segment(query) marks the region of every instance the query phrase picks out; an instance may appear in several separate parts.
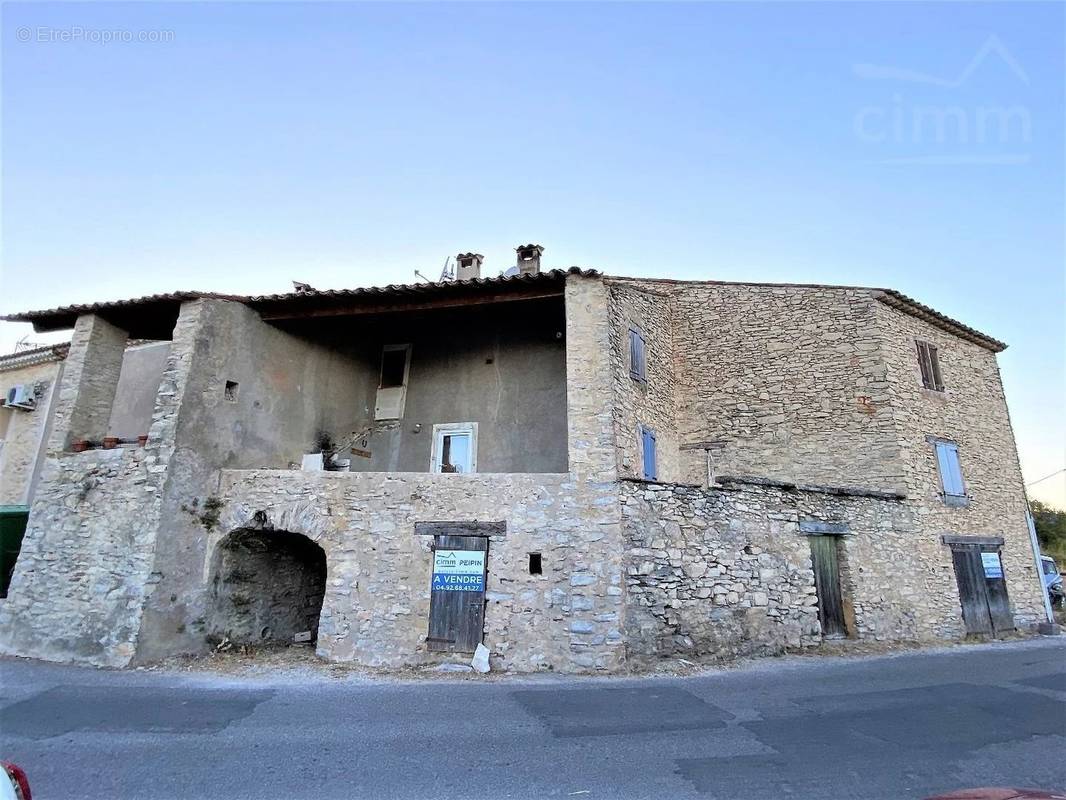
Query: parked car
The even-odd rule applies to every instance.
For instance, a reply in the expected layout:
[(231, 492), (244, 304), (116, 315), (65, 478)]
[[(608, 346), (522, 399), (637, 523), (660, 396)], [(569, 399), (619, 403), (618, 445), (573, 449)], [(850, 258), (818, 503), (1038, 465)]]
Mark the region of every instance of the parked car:
[(0, 771), (2, 775), (0, 779), (0, 800), (31, 800), (31, 794), (28, 780), (23, 770), (16, 765), (8, 762), (0, 762)]
[(1054, 560), (1047, 556), (1041, 556), (1042, 577), (1045, 589), (1054, 608), (1066, 608), (1066, 594), (1064, 590), (1062, 577)]

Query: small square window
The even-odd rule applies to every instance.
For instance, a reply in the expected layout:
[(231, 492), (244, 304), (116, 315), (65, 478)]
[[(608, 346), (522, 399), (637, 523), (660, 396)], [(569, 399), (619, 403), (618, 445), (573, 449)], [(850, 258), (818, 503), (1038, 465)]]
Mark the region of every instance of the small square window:
[(919, 339), (916, 343), (917, 347), (917, 352), (923, 387), (935, 391), (944, 391), (944, 386), (939, 363), (937, 346)]
[(225, 401), (234, 403), (238, 401), (239, 382), (226, 380), (224, 387), (224, 397)]
[(532, 575), (542, 575), (542, 558), (540, 553), (529, 553), (529, 573)]
[(405, 346), (401, 348), (388, 347), (383, 350), (382, 355), (380, 384), (379, 388), (387, 388), (400, 387), (406, 385), (406, 375), (408, 350)]
[(633, 379), (646, 383), (646, 345), (642, 334), (637, 330), (632, 327), (629, 331), (630, 357), (630, 374)]

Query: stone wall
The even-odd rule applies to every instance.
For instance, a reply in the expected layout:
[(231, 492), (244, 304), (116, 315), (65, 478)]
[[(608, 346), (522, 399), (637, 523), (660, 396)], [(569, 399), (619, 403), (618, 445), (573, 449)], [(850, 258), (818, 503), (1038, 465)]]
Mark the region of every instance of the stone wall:
[(145, 605), (161, 578), (154, 570), (157, 539), (175, 437), (177, 414), (185, 395), (191, 362), (190, 353), (200, 326), (201, 303), (190, 303), (182, 307), (157, 400), (146, 446), (69, 453), (68, 442), (105, 429), (126, 339), (116, 328), (94, 318), (80, 317), (71, 344), (56, 404), (48, 450), (7, 599), (0, 606), (0, 652), (59, 661), (75, 661), (114, 667), (126, 666), (134, 656)]
[(48, 447), (54, 451), (67, 449), (73, 441), (83, 439), (100, 442), (106, 434), (127, 340), (127, 333), (95, 315), (82, 315), (78, 319), (73, 332), (55, 413), (53, 440)]
[[(1044, 620), (1041, 579), (1037, 574), (1025, 514), (1027, 509), (1022, 475), (995, 353), (904, 312), (878, 302), (875, 314), (888, 369), (890, 393), (905, 477), (905, 488), (930, 547), (929, 559), (944, 571), (951, 571), (950, 549), (932, 544), (943, 534), (1004, 537), (1002, 556), (1004, 573), (1017, 624), (1025, 625)], [(934, 447), (926, 438), (931, 436), (956, 441), (969, 505), (955, 508), (944, 503)], [(936, 345), (945, 388), (941, 393), (923, 389), (916, 351), (919, 338)]]
[[(660, 348), (653, 361), (661, 371), (645, 392), (619, 391), (620, 432), (633, 425), (629, 418), (638, 414), (658, 421), (667, 430), (665, 479), (706, 484), (708, 468), (704, 444), (712, 443), (712, 469), (720, 474), (747, 474), (810, 482), (893, 489), (902, 481), (897, 439), (888, 402), (886, 370), (875, 325), (874, 308), (878, 304), (869, 290), (833, 287), (623, 279), (611, 279), (614, 331), (619, 337), (627, 319), (638, 318), (654, 333), (648, 346)], [(619, 341), (614, 352), (617, 383), (623, 387), (628, 380), (628, 352)], [(622, 463), (636, 463), (623, 434), (619, 441)]]
[[(194, 652), (206, 648), (204, 618), (206, 603), (202, 574), (207, 556), (207, 536), (217, 512), (212, 500), (216, 496), (220, 469), (225, 467), (286, 466), (308, 450), (322, 419), (344, 412), (335, 399), (348, 376), (343, 357), (265, 324), (252, 310), (238, 303), (216, 300), (200, 300), (183, 304), (160, 387), (155, 416), (160, 415), (160, 405), (172, 398), (180, 398), (168, 419), (165, 437), (155, 421), (149, 433), (149, 447), (155, 446), (157, 433), (169, 448), (152, 568), (155, 585), (145, 599), (135, 655), (140, 662), (154, 660), (178, 652)], [(227, 397), (226, 381), (238, 383), (235, 396)]]
[(898, 451), (891, 417), (887, 412), (887, 379), (874, 325), (873, 302), (868, 291), (825, 287), (716, 284), (690, 284), (677, 294), (677, 350), (679, 354), (679, 412), (681, 441), (726, 440), (716, 468), (723, 474), (749, 474), (816, 483), (893, 489), (899, 487)]
[[(485, 641), (497, 666), (503, 669), (573, 671), (617, 669), (622, 660), (622, 600), (621, 549), (616, 538), (618, 507), (612, 488), (564, 475), (451, 475), (404, 473), (313, 473), (294, 471), (224, 471), (220, 493), (223, 503), (217, 527), (207, 536), (210, 552), (231, 531), (252, 528), (305, 534), (326, 552), (328, 574), (317, 645), (318, 654), (328, 659), (389, 667), (435, 662), (442, 656), (426, 651), (432, 563), (432, 537), (415, 534), (416, 521), (505, 521), (507, 532), (489, 538)], [(542, 554), (543, 575), (529, 574), (528, 553)]]
[(847, 532), (839, 537), (842, 592), (851, 634), (860, 638), (888, 641), (954, 638), (962, 632), (958, 598), (952, 578), (927, 559), (912, 511), (897, 495), (824, 487), (804, 488), (778, 482), (730, 481), (715, 489), (671, 484), (625, 482), (620, 486), (626, 544), (626, 630), (628, 659), (637, 662), (657, 656), (692, 654), (722, 657), (770, 653), (817, 644), (821, 639), (809, 542), (800, 523), (820, 522), (846, 525)]
[[(617, 443), (619, 476), (643, 478), (643, 455), (641, 426), (655, 432), (658, 480), (683, 480), (680, 472), (677, 409), (677, 368), (673, 330), (675, 324), (673, 299), (669, 293), (651, 286), (645, 286), (628, 281), (608, 280), (611, 366), (614, 379), (614, 420)], [(630, 329), (636, 329), (645, 340), (646, 382), (632, 378), (630, 359)]]
[(64, 454), (48, 460), (38, 489), (7, 599), (0, 603), (0, 652), (59, 661), (81, 661), (104, 666), (125, 666), (133, 655), (144, 596), (151, 590), (151, 570), (162, 473), (151, 472), (144, 449), (125, 448)]

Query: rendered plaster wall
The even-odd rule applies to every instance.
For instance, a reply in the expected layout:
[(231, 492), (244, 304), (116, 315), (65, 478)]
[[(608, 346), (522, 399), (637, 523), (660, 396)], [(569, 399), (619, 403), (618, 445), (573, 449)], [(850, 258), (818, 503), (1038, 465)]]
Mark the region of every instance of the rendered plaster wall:
[[(360, 385), (360, 367), (343, 351), (281, 330), (262, 321), (254, 311), (236, 302), (205, 301), (191, 376), (195, 388), (183, 410), (177, 446), (213, 468), (283, 468), (300, 464), (303, 454), (312, 452), (319, 431), (352, 426), (357, 415), (349, 399)], [(237, 384), (227, 398), (226, 382)]]
[[(318, 322), (303, 328), (307, 335), (350, 354), (357, 373), (352, 391), (345, 396), (354, 420), (329, 430), (334, 441), (354, 444), (357, 454), (344, 447), (339, 456), (351, 459), (351, 471), (429, 472), (434, 424), (476, 423), (478, 427), (477, 472), (563, 472), (567, 471), (565, 325), (562, 296), (536, 301), (515, 301), (485, 308), (473, 307), (420, 314), (396, 314), (373, 320), (350, 320), (339, 326)], [(402, 419), (377, 421), (374, 417), (383, 345), (406, 344), (411, 347), (405, 407)]]
[(949, 639), (963, 634), (958, 599), (952, 575), (940, 569), (935, 556), (936, 541), (924, 547), (911, 509), (900, 499), (846, 495), (768, 485), (729, 484), (715, 489), (635, 482), (622, 484), (622, 509), (627, 547), (626, 580), (627, 584), (626, 629), (628, 658), (632, 661), (685, 653), (723, 657), (770, 653), (817, 644), (821, 639), (809, 540), (799, 527), (802, 521), (845, 523), (849, 533), (837, 537), (845, 611), (853, 636), (881, 641)]
[(57, 379), (61, 371), (61, 363), (52, 361), (0, 372), (0, 390), (5, 396), (8, 389), (18, 384), (37, 384), (39, 388), (36, 406), (32, 411), (10, 408), (0, 408), (0, 505), (28, 505), (36, 466), (43, 453), (50, 415), (50, 410)]
[(169, 342), (156, 342), (132, 346), (125, 350), (110, 416), (107, 435), (133, 441), (139, 436), (147, 433), (155, 406), (155, 402), (170, 348)]
[[(942, 534), (1004, 537), (1002, 563), (1017, 625), (1026, 625), (1044, 620), (1041, 578), (1037, 575), (1025, 516), (1026, 502), (1017, 452), (995, 353), (901, 311), (878, 302), (876, 317), (888, 366), (890, 390), (905, 473), (906, 490), (925, 538), (937, 542)], [(963, 508), (945, 505), (934, 448), (927, 436), (956, 441), (969, 505)], [(936, 345), (945, 388), (942, 393), (923, 389), (915, 345), (919, 339)], [(937, 553), (938, 569), (951, 572), (951, 552), (942, 544)]]

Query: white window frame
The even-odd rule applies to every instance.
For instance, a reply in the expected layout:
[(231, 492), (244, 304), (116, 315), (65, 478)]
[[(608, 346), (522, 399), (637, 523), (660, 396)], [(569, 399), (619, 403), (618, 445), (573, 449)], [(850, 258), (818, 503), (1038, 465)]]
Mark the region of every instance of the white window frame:
[(478, 423), (474, 422), (434, 424), (432, 437), (430, 472), (440, 474), (452, 474), (441, 472), (441, 461), (443, 454), (443, 437), (447, 434), (465, 433), (469, 435), (470, 443), (470, 472), (461, 474), (477, 474), (477, 459)]
[[(404, 344), (387, 344), (382, 347), (379, 365), (379, 385), (377, 389), (375, 405), (375, 420), (385, 420), (402, 419), (404, 415), (411, 359), (411, 343)], [(402, 386), (382, 387), (381, 383), (385, 352), (405, 351), (405, 360)]]

